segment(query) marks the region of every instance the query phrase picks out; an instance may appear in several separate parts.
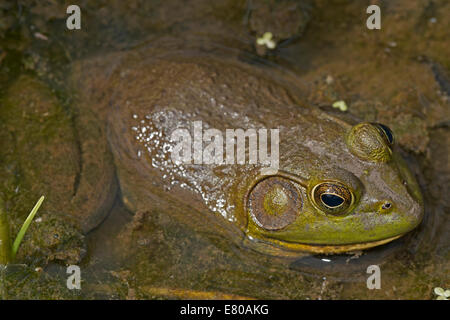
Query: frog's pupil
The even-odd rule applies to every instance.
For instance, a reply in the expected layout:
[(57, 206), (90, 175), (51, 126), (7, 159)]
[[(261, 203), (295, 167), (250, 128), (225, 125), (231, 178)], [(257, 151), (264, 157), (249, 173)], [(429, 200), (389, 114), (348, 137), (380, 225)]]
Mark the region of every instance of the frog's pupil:
[(382, 124), (379, 124), (379, 125), (384, 132), (386, 136), (387, 137), (390, 144), (394, 143), (393, 142), (393, 134), (391, 130), (386, 126)]
[(341, 205), (344, 201), (345, 200), (341, 197), (334, 194), (329, 194), (325, 193), (321, 195), (321, 199), (323, 203), (329, 207), (337, 207)]

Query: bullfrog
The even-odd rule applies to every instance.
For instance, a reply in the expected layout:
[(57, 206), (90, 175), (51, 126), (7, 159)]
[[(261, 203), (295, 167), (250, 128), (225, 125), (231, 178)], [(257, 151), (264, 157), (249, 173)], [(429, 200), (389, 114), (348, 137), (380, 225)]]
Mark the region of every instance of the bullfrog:
[[(156, 47), (106, 55), (76, 63), (73, 68), (71, 85), (77, 93), (76, 107), (80, 113), (94, 112), (107, 136), (113, 156), (123, 202), (131, 212), (166, 212), (199, 232), (214, 236), (219, 235), (254, 250), (276, 256), (297, 256), (305, 252), (332, 254), (365, 249), (390, 242), (404, 235), (419, 225), (423, 216), (423, 203), (418, 184), (399, 153), (394, 133), (384, 124), (365, 122), (359, 123), (330, 114), (304, 103), (300, 93), (274, 70), (197, 51), (164, 53)], [(248, 143), (254, 133), (278, 131), (278, 137), (272, 136), (266, 141), (273, 153), (278, 149), (279, 156), (275, 167), (269, 162), (249, 161), (252, 151), (247, 142), (245, 149), (246, 158), (232, 163), (225, 162), (226, 155), (234, 154), (234, 147), (221, 149), (228, 131), (239, 129), (248, 134)], [(188, 143), (183, 152), (192, 153), (184, 162), (174, 161), (173, 155), (182, 143)], [(173, 135), (180, 130), (189, 136), (179, 140)], [(203, 149), (203, 157), (196, 152)]]

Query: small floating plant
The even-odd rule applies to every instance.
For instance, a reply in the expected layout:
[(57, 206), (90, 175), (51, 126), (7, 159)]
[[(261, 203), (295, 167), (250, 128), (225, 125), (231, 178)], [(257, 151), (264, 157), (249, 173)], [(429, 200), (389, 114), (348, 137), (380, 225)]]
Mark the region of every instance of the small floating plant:
[(344, 100), (340, 100), (335, 102), (332, 105), (333, 108), (336, 108), (343, 112), (347, 111), (348, 109), (348, 107)]
[(276, 48), (276, 43), (273, 39), (273, 34), (270, 32), (265, 32), (262, 36), (256, 39), (256, 43), (261, 46), (266, 46), (267, 48), (272, 50)]
[(444, 290), (444, 289), (440, 287), (436, 287), (435, 289), (434, 287), (434, 292), (437, 296), (436, 300), (449, 300), (450, 296), (450, 290)]
[(9, 230), (9, 226), (2, 200), (0, 198), (0, 265), (6, 265), (14, 261), (18, 250), (25, 234), (34, 218), (41, 205), (44, 200), (44, 196), (41, 196), (29, 214), (18, 233), (11, 247), (11, 244)]

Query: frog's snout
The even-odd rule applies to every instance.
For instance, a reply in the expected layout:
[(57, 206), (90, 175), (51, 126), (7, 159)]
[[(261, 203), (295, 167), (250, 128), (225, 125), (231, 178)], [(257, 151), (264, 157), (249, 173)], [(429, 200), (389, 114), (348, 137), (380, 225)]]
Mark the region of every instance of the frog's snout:
[[(406, 232), (416, 227), (421, 221), (423, 217), (423, 208), (420, 204), (416, 203), (412, 203), (409, 207), (401, 208), (395, 204), (395, 202), (391, 200), (387, 200), (378, 202), (378, 208), (377, 213), (381, 215), (397, 215), (399, 221), (403, 216), (407, 220), (410, 227)], [(394, 218), (393, 223), (397, 220)]]

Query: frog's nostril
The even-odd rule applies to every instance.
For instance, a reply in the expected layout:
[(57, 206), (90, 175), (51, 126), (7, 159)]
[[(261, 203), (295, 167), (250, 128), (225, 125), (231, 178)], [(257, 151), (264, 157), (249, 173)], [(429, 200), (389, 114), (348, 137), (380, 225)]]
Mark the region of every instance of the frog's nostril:
[(382, 206), (383, 211), (384, 210), (387, 210), (391, 208), (392, 206), (393, 205), (389, 202), (385, 202)]

